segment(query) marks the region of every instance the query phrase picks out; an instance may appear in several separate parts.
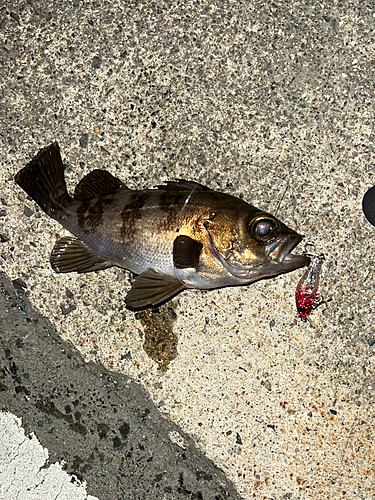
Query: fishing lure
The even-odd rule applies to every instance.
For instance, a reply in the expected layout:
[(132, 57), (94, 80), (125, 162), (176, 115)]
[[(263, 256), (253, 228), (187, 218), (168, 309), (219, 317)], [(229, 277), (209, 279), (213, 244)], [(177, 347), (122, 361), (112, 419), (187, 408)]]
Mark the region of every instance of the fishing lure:
[[(295, 294), (297, 310), (300, 317), (303, 321), (306, 321), (308, 316), (311, 312), (315, 303), (321, 301), (318, 292), (319, 280), (322, 264), (325, 259), (324, 253), (310, 253), (305, 251), (304, 255), (311, 258), (310, 264), (298, 283)], [(306, 242), (306, 246), (312, 244)]]

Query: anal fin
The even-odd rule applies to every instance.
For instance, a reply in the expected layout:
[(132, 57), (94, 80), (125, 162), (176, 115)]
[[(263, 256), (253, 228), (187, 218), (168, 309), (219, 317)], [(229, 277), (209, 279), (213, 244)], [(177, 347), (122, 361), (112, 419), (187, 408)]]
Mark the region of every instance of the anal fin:
[(131, 289), (128, 293), (125, 299), (126, 305), (131, 309), (139, 309), (148, 306), (155, 306), (169, 299), (178, 293), (182, 291), (185, 287), (178, 279), (165, 275), (154, 269), (150, 268), (145, 271), (137, 277)]
[(112, 263), (97, 256), (94, 251), (90, 249), (87, 245), (77, 238), (67, 236), (57, 240), (51, 254), (50, 260), (52, 268), (57, 272), (62, 273), (74, 272), (83, 273), (100, 270), (105, 268), (112, 267)]

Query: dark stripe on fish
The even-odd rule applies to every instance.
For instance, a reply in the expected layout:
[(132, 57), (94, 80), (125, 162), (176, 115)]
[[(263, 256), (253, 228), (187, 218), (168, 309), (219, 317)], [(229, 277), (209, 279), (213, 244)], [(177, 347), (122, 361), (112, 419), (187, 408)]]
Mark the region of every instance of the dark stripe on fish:
[(142, 193), (136, 192), (132, 193), (129, 201), (123, 208), (120, 215), (121, 217), (122, 225), (120, 233), (124, 240), (129, 239), (136, 231), (136, 222), (142, 218), (142, 210), (150, 196), (146, 193)]
[[(181, 192), (173, 193), (169, 191), (165, 191), (160, 193), (159, 204), (160, 209), (168, 215), (175, 206), (182, 208), (184, 201), (185, 201), (184, 196)], [(189, 194), (187, 191), (186, 198)]]
[(111, 205), (114, 201), (112, 197), (106, 196), (108, 197), (99, 198), (92, 200), (85, 201), (80, 204), (76, 211), (78, 227), (86, 234), (93, 234), (98, 227), (103, 223), (103, 217), (105, 206)]
[(85, 215), (88, 210), (90, 205), (90, 201), (86, 201), (79, 205), (79, 206), (76, 211), (77, 218), (77, 222), (78, 226), (85, 234), (89, 234), (89, 232), (85, 227), (85, 221), (86, 217)]

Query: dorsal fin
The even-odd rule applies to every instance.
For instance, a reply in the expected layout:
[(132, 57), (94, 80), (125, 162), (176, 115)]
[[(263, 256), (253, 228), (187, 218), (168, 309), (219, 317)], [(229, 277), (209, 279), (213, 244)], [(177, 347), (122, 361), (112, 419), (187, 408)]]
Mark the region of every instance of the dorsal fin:
[(179, 179), (175, 181), (166, 181), (165, 185), (156, 185), (157, 189), (170, 190), (181, 190), (188, 191), (186, 190), (203, 191), (210, 191), (211, 189), (206, 186), (203, 185), (194, 181), (188, 181), (181, 179)]
[(74, 199), (83, 201), (119, 192), (122, 189), (128, 189), (124, 183), (105, 170), (96, 169), (91, 172), (81, 179), (74, 192)]

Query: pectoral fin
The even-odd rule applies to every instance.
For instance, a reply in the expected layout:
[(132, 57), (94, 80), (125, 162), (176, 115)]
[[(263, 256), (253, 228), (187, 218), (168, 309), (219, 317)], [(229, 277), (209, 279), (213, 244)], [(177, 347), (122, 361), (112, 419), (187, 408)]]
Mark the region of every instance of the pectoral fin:
[(137, 277), (131, 289), (127, 295), (125, 301), (127, 306), (131, 309), (139, 309), (148, 306), (157, 305), (165, 301), (181, 291), (185, 288), (181, 282), (175, 278), (165, 275), (154, 269), (150, 268), (145, 271)]
[(177, 269), (192, 268), (197, 268), (199, 261), (200, 253), (203, 247), (203, 244), (185, 235), (180, 235), (174, 240), (173, 249), (173, 257), (174, 265)]
[(63, 237), (57, 240), (51, 254), (50, 260), (52, 268), (57, 272), (62, 273), (75, 272), (82, 273), (94, 271), (112, 267), (112, 263), (99, 257), (84, 243), (80, 240), (76, 238), (67, 236), (69, 237)]

